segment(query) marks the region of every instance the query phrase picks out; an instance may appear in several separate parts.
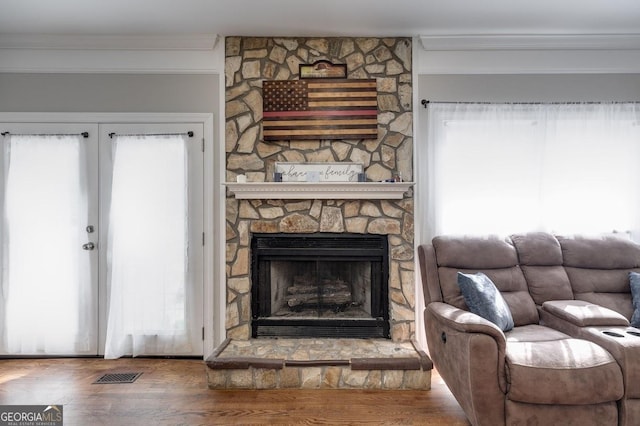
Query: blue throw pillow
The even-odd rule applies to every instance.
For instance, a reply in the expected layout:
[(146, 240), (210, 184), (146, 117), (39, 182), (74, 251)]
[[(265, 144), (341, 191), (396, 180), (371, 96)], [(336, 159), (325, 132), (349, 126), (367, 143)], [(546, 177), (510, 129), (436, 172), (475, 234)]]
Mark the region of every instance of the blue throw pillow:
[(640, 328), (640, 273), (630, 272), (629, 275), (632, 298), (634, 310), (630, 323), (631, 323), (631, 326)]
[(495, 324), (504, 331), (508, 331), (514, 328), (514, 324), (513, 319), (509, 308), (501, 294), (492, 281), (484, 273), (466, 274), (458, 272), (457, 281), (465, 301), (470, 311), (478, 315)]

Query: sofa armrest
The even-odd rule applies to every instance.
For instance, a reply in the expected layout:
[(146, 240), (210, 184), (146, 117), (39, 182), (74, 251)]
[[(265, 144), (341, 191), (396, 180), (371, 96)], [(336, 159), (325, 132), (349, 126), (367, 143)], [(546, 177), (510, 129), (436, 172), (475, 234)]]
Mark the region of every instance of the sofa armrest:
[(442, 322), (449, 326), (452, 329), (460, 332), (471, 333), (480, 333), (488, 335), (495, 339), (498, 346), (504, 351), (506, 344), (506, 339), (502, 330), (491, 322), (473, 313), (460, 309), (448, 304), (439, 302), (435, 302), (428, 305), (427, 309), (430, 309), (436, 315), (440, 317)]
[(477, 315), (441, 302), (433, 302), (428, 304), (424, 312), (426, 333), (429, 352), (435, 367), (474, 425), (487, 425), (504, 424), (504, 401), (507, 385), (505, 366), (506, 338), (503, 332), (495, 325)]
[(608, 308), (581, 300), (555, 300), (542, 303), (542, 310), (559, 318), (579, 327), (600, 326), (629, 326), (629, 320), (621, 314)]
[(418, 248), (418, 254), (420, 269), (420, 273), (425, 301), (425, 306), (432, 302), (442, 302), (442, 296), (438, 273), (438, 267), (435, 252), (432, 245), (420, 245)]

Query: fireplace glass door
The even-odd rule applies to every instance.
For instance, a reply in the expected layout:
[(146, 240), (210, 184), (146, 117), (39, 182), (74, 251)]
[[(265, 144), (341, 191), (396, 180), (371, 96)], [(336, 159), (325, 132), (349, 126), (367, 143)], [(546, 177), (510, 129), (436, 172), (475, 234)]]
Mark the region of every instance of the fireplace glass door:
[(253, 269), (252, 289), (253, 303), (252, 324), (253, 336), (346, 337), (389, 337), (387, 289), (388, 261), (386, 237), (378, 236), (343, 234), (318, 234), (306, 235), (276, 234), (262, 234), (253, 236), (252, 251)]

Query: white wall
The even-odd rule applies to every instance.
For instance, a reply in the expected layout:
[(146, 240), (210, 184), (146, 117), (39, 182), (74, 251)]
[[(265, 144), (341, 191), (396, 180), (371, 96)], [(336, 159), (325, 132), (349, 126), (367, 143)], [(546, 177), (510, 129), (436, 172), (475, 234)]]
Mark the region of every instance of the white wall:
[[(423, 74), (418, 77), (419, 98), (432, 101), (473, 102), (557, 102), (632, 101), (640, 99), (640, 74), (455, 74), (451, 75), (435, 74)], [(423, 112), (423, 105), (418, 105), (418, 113)]]
[(218, 109), (215, 101), (219, 98), (219, 76), (214, 74), (130, 74), (76, 73), (0, 73), (0, 111), (7, 112), (159, 112), (216, 113)]
[(428, 74), (585, 74), (627, 74), (640, 72), (640, 49), (590, 49), (584, 48), (572, 50), (560, 50), (550, 49), (546, 46), (528, 48), (524, 50), (511, 49), (507, 50), (494, 49), (489, 46), (479, 50), (472, 43), (464, 48), (468, 50), (434, 50), (428, 51), (423, 48), (419, 39), (415, 38), (414, 42), (417, 46), (417, 54), (414, 58), (414, 65), (419, 75)]

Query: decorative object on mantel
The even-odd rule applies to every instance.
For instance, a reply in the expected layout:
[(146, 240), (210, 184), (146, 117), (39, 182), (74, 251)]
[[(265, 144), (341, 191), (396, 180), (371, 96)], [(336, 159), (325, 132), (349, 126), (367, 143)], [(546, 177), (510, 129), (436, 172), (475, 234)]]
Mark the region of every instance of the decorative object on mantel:
[(275, 179), (273, 181), (292, 182), (356, 182), (360, 181), (360, 177), (363, 173), (363, 164), (350, 162), (309, 162), (305, 163), (285, 162), (275, 162), (275, 173), (281, 180)]
[(302, 79), (300, 80), (269, 80), (263, 82), (263, 137), (265, 141), (341, 139), (377, 139), (378, 135), (377, 115), (378, 111), (376, 79)]
[(335, 64), (326, 60), (320, 60), (310, 64), (299, 64), (299, 74), (301, 79), (312, 78), (347, 78), (347, 68), (346, 64)]
[(393, 172), (392, 178), (384, 180), (386, 181), (384, 182), (403, 182), (402, 173), (399, 171), (397, 170)]
[(403, 199), (404, 195), (414, 184), (413, 182), (398, 182), (394, 183), (378, 182), (249, 182), (245, 183), (227, 182), (225, 185), (236, 199), (269, 200), (329, 200), (348, 200), (365, 199), (370, 200)]

